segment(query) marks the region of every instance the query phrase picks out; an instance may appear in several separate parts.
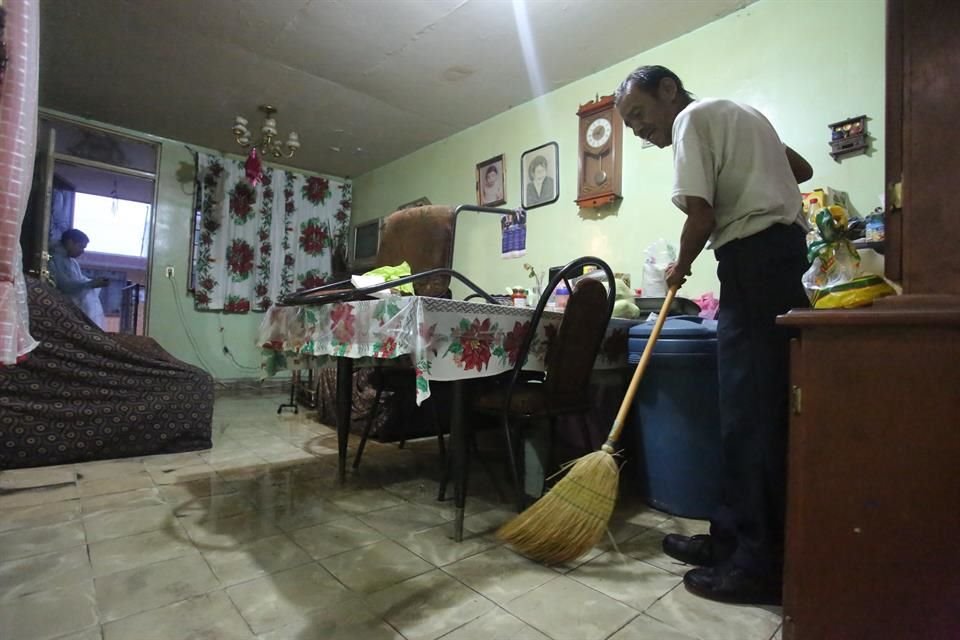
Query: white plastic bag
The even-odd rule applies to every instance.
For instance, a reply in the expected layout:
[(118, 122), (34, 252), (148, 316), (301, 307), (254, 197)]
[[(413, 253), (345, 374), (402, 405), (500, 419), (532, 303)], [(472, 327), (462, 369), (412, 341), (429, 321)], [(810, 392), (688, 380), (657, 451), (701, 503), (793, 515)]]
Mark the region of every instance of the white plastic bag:
[[(351, 284), (358, 289), (374, 286), (385, 282), (385, 278), (381, 275), (358, 275), (351, 275)], [(381, 291), (371, 293), (370, 295), (377, 298), (387, 298), (394, 294), (389, 288)]]
[(676, 260), (676, 253), (674, 248), (661, 238), (647, 247), (643, 271), (643, 280), (642, 291), (644, 297), (664, 297), (667, 292), (667, 288), (665, 276), (665, 271), (668, 265)]

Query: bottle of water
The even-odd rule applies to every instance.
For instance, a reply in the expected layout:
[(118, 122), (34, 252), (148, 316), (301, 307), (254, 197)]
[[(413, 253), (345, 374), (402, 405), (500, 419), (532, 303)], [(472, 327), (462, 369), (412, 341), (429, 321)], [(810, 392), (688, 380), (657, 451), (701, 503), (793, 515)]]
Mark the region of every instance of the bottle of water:
[(563, 284), (559, 284), (555, 290), (555, 301), (557, 310), (562, 312), (566, 307), (570, 294), (568, 288)]

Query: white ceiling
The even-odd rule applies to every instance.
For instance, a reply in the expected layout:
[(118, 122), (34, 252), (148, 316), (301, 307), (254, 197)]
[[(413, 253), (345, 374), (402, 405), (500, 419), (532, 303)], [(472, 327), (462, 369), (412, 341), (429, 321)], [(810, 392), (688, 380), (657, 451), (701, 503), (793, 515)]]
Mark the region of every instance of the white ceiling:
[[(529, 100), (697, 28), (750, 3), (745, 0), (41, 0), (41, 106), (225, 151), (238, 152), (229, 129), (236, 114), (249, 118), (251, 128), (260, 127), (256, 106), (267, 101), (278, 108), (277, 121), (282, 137), (292, 128), (299, 132), (303, 148), (288, 164), (334, 175), (356, 176)], [(532, 83), (528, 75), (521, 33), (538, 61), (542, 82)]]

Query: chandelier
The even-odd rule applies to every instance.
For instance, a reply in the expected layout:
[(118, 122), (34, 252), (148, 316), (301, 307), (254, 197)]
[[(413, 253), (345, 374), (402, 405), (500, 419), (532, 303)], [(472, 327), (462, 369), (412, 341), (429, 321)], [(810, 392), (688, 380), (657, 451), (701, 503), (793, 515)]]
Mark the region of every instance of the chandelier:
[(232, 131), (238, 144), (245, 148), (252, 147), (259, 150), (262, 156), (283, 157), (292, 158), (300, 147), (298, 133), (291, 131), (285, 143), (280, 142), (275, 118), (273, 116), (278, 110), (269, 105), (262, 105), (257, 109), (264, 113), (264, 120), (260, 129), (261, 139), (255, 143), (252, 142), (251, 133), (247, 126), (249, 120), (237, 115)]

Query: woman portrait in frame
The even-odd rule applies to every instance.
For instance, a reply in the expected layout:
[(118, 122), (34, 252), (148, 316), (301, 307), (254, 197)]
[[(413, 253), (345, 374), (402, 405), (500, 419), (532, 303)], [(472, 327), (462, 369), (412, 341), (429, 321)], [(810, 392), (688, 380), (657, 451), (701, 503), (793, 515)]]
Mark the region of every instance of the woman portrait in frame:
[(521, 163), (523, 191), (522, 208), (528, 209), (553, 203), (559, 198), (559, 161), (558, 144), (554, 141), (526, 151), (522, 156)]

